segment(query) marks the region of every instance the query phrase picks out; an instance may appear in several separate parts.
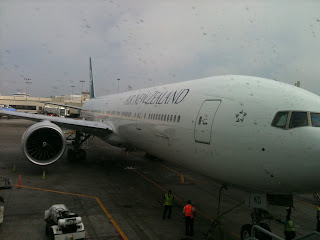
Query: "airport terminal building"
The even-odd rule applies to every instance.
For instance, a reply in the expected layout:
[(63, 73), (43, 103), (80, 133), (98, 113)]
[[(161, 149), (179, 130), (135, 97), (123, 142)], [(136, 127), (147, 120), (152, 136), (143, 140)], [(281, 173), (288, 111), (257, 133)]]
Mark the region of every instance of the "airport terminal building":
[[(0, 106), (9, 106), (15, 109), (20, 112), (41, 113), (45, 106), (50, 106), (50, 103), (57, 103), (65, 105), (70, 105), (80, 107), (90, 98), (89, 92), (82, 92), (82, 95), (74, 95), (54, 96), (43, 98), (45, 97), (31, 97), (24, 93), (18, 93), (11, 96), (2, 96), (0, 93)], [(79, 110), (71, 109), (70, 110), (71, 113), (76, 114)]]

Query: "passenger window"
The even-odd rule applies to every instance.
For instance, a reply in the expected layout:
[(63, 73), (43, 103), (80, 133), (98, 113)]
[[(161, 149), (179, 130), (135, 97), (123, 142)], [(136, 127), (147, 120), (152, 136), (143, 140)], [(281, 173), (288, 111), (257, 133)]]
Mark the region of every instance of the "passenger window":
[(308, 120), (307, 113), (305, 112), (292, 112), (292, 114), (291, 116), (289, 128), (293, 128), (297, 127), (308, 126)]
[(178, 124), (180, 121), (180, 114), (177, 119)]
[(278, 112), (274, 118), (272, 124), (272, 126), (280, 128), (285, 128), (288, 116), (288, 112), (287, 111), (285, 112)]
[(176, 115), (174, 115), (174, 118), (173, 120), (175, 123), (176, 119)]
[(164, 116), (164, 121), (166, 121), (166, 113)]
[(312, 126), (315, 127), (320, 127), (320, 113), (311, 113), (311, 118)]
[(170, 119), (170, 123), (171, 121), (172, 123), (173, 115), (171, 115)]

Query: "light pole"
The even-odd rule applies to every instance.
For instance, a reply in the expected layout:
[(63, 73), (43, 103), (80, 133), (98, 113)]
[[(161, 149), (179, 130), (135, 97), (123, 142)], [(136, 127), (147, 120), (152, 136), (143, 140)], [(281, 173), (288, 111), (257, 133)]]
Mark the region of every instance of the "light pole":
[(81, 95), (83, 91), (83, 84), (85, 81), (84, 80), (80, 80), (80, 81), (82, 85), (81, 90)]
[(24, 78), (26, 85), (26, 93), (25, 93), (27, 97), (28, 93), (28, 89), (29, 91), (28, 86), (29, 84), (33, 84), (32, 83), (30, 78)]
[(82, 84), (81, 91), (81, 104), (82, 102), (82, 98), (83, 94), (82, 96), (83, 92), (83, 84), (85, 81), (84, 80), (80, 80), (81, 84)]
[(71, 100), (73, 100), (73, 88), (76, 86), (71, 86), (72, 89)]
[(118, 83), (118, 94), (119, 92), (119, 85), (120, 79), (119, 78), (117, 79)]

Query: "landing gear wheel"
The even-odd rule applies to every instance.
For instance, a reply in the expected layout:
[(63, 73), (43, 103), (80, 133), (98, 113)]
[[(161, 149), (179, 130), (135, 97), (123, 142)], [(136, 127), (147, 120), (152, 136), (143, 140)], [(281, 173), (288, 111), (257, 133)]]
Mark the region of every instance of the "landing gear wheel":
[(79, 160), (84, 161), (86, 160), (86, 151), (82, 149), (80, 149), (78, 153), (79, 155), (78, 154)]
[(75, 159), (75, 154), (74, 150), (70, 149), (68, 149), (67, 153), (67, 157), (68, 161), (71, 161)]
[[(259, 234), (259, 240), (272, 240), (272, 237), (271, 236), (267, 236), (267, 235), (261, 232)], [(261, 227), (270, 232), (271, 232), (271, 229), (268, 224), (265, 223), (261, 223), (260, 226)]]
[(46, 225), (45, 233), (46, 231), (46, 236), (50, 235), (49, 234), (48, 223)]
[(68, 161), (80, 160), (82, 161), (86, 160), (86, 154), (85, 150), (81, 149), (78, 149), (80, 150), (76, 152), (72, 149), (68, 149), (67, 153), (67, 157)]
[(55, 236), (54, 237), (54, 233), (52, 229), (50, 229), (49, 238), (50, 240), (54, 240)]
[(241, 231), (241, 240), (244, 240), (250, 238), (251, 234), (251, 230), (253, 225), (251, 224), (246, 224), (242, 226)]

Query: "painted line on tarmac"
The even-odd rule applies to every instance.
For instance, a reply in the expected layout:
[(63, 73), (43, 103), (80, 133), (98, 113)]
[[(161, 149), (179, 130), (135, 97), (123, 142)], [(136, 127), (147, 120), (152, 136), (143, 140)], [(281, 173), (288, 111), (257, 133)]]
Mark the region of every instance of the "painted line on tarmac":
[(171, 171), (176, 173), (177, 175), (182, 176), (191, 180), (193, 182), (185, 182), (186, 184), (190, 183), (197, 184), (206, 184), (209, 182), (202, 182), (195, 180), (190, 177), (179, 172), (168, 167), (168, 166), (161, 164), (160, 165), (165, 168), (166, 168)]
[(73, 134), (77, 131), (72, 131), (68, 132), (65, 132), (66, 136), (68, 134)]
[(161, 166), (168, 169), (169, 170), (176, 173), (177, 174), (181, 176), (182, 175), (186, 178), (187, 178), (195, 182), (195, 183), (199, 183), (199, 181), (195, 180), (188, 176), (183, 174), (168, 167), (160, 163)]
[[(114, 226), (118, 231), (124, 240), (128, 240), (128, 239), (122, 230), (113, 218), (112, 216), (107, 210), (102, 203), (98, 197), (90, 196), (81, 194), (71, 193), (59, 191), (54, 190), (44, 189), (33, 187), (25, 186), (21, 185), (21, 188), (25, 188), (37, 190), (50, 192), (62, 194), (78, 196), (83, 197), (91, 198), (95, 199), (107, 216)], [(13, 184), (11, 185), (18, 186), (17, 184)]]
[[(59, 191), (54, 190), (44, 189), (34, 187), (26, 186), (21, 185), (21, 188), (25, 188), (37, 190), (50, 192), (69, 195), (79, 196), (83, 197), (94, 198), (93, 196), (84, 195), (80, 194), (71, 193)], [(17, 184), (13, 184), (14, 186), (18, 186)]]
[[(163, 187), (162, 186), (158, 184), (154, 181), (146, 176), (135, 169), (132, 169), (132, 171), (133, 171), (148, 181), (165, 192), (169, 191)], [(215, 220), (206, 214), (198, 210), (197, 211), (198, 213), (207, 219), (212, 222)], [(240, 239), (240, 235), (223, 226), (222, 227), (234, 236)], [(177, 200), (183, 204), (186, 202), (180, 197), (175, 194), (173, 194)]]
[(310, 203), (306, 202), (296, 199), (294, 199), (295, 201), (311, 206), (317, 208), (317, 206)]
[(96, 200), (100, 206), (104, 211), (105, 213), (116, 228), (121, 235), (124, 240), (128, 240), (128, 239), (124, 233), (113, 218), (112, 216), (107, 210), (102, 203), (99, 198), (95, 197)]

